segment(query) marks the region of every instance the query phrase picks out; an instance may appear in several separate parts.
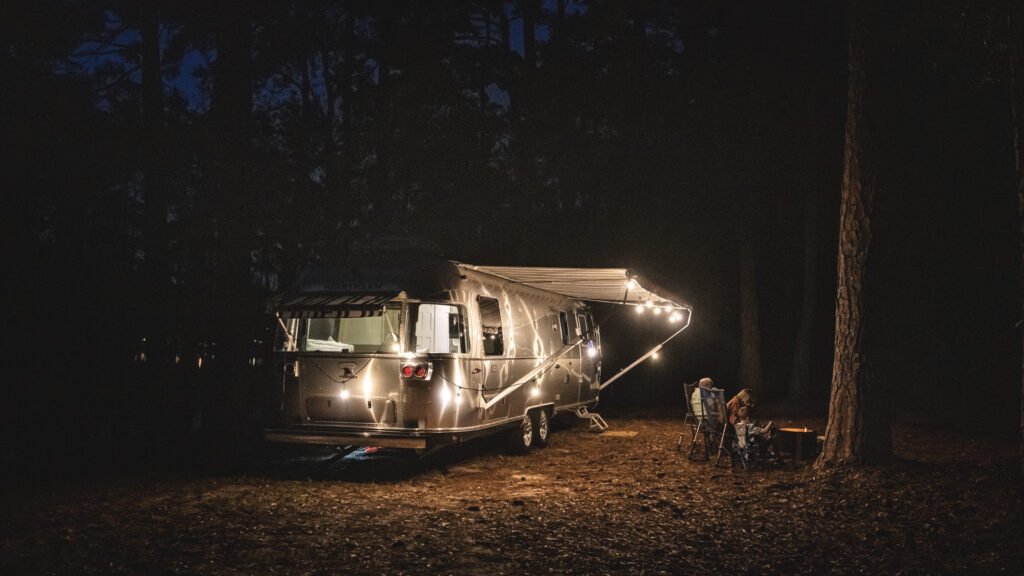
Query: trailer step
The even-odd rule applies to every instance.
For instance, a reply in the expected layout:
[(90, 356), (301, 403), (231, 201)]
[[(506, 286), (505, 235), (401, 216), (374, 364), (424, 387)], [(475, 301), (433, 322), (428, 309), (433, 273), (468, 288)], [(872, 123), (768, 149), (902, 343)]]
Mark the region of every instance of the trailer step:
[(578, 418), (585, 419), (590, 419), (588, 431), (595, 432), (603, 432), (609, 427), (605, 420), (597, 413), (591, 413), (586, 406), (578, 408), (575, 412), (575, 414)]

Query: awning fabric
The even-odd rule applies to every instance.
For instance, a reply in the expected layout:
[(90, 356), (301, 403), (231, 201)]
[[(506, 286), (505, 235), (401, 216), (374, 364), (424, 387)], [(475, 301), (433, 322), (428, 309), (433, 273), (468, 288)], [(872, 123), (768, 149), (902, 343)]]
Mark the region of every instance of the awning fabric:
[(358, 317), (377, 316), (383, 314), (384, 304), (399, 294), (394, 292), (375, 294), (345, 294), (317, 292), (288, 296), (274, 303), (277, 312), (281, 317), (312, 318)]
[(659, 294), (655, 292), (655, 288), (644, 286), (641, 280), (624, 268), (578, 268), (479, 266), (460, 263), (454, 263), (459, 267), (498, 277), (510, 282), (524, 285), (576, 299), (597, 302), (634, 305), (670, 306), (675, 309), (689, 309), (689, 306), (672, 300), (663, 292)]

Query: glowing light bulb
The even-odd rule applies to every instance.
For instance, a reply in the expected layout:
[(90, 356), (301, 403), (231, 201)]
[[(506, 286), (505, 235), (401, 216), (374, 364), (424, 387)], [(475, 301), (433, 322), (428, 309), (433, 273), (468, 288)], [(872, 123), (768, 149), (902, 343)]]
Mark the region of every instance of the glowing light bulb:
[(638, 284), (635, 279), (631, 278), (627, 280), (627, 286), (629, 289), (633, 289), (637, 288)]
[(654, 354), (653, 352), (652, 358), (656, 360), (657, 359), (660, 357), (660, 353), (659, 352), (655, 352)]
[(664, 305), (663, 309), (666, 313), (671, 312), (672, 308), (672, 306), (668, 304)]
[(597, 350), (592, 341), (588, 343), (587, 353), (588, 357), (594, 358), (597, 354)]
[(653, 302), (649, 300), (644, 305), (648, 308), (653, 308), (654, 306)]
[(640, 305), (639, 305), (635, 307), (636, 311), (638, 314), (642, 314), (644, 311), (644, 307)]
[(663, 310), (659, 307), (655, 307), (653, 310), (654, 314), (656, 315), (660, 315), (662, 311)]
[(670, 317), (670, 321), (673, 322), (677, 322), (681, 320), (682, 316), (677, 312), (673, 313)]
[(531, 396), (535, 397), (540, 395), (540, 391), (539, 387), (533, 387), (531, 391)]
[(342, 400), (346, 400), (350, 397), (350, 393), (347, 389), (343, 389), (340, 393), (339, 395)]

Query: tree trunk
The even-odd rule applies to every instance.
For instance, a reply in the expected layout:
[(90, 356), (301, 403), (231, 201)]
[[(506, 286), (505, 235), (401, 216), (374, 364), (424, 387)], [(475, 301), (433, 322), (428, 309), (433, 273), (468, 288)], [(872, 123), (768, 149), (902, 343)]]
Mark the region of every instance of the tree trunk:
[(792, 372), (788, 393), (790, 399), (798, 404), (809, 405), (815, 400), (815, 392), (810, 380), (811, 362), (818, 302), (817, 294), (818, 286), (818, 218), (817, 214), (818, 206), (817, 191), (813, 189), (804, 189), (803, 222), (803, 256), (802, 307), (794, 351)]
[(336, 104), (337, 100), (336, 79), (332, 77), (330, 66), (330, 52), (322, 46), (320, 54), (321, 68), (325, 91), (323, 139), (324, 137), (323, 162), (325, 173), (324, 177), (325, 187), (330, 195), (336, 194), (335, 185), (336, 176), (334, 168), (336, 163)]
[[(1019, 245), (1020, 263), (1018, 276), (1021, 310), (1021, 318), (1024, 319), (1024, 140), (1024, 87), (1021, 82), (1024, 78), (1024, 16), (1024, 8), (1019, 1), (1008, 0), (1008, 26), (1010, 46), (1010, 68), (1011, 110), (1013, 121), (1013, 138), (1017, 184), (1019, 227)], [(1024, 488), (1024, 350), (1022, 350), (1021, 377), (1022, 381), (1021, 400), (1021, 444), (1020, 477)]]
[(882, 39), (875, 21), (881, 0), (851, 0), (849, 12), (848, 98), (839, 240), (835, 351), (828, 421), (823, 450), (816, 464), (819, 468), (842, 465), (885, 461), (891, 457), (891, 435), (888, 403), (878, 378), (869, 306), (872, 287), (869, 281), (869, 253), (872, 235), (872, 211), (881, 159), (877, 130), (880, 124), (879, 43)]
[(249, 186), (250, 141), (252, 106), (252, 79), (250, 19), (246, 9), (219, 3), (215, 9), (215, 39), (217, 50), (211, 104), (211, 115), (214, 127), (213, 207), (219, 234), (217, 250), (217, 303), (217, 330), (225, 345), (244, 332), (250, 313), (251, 286), (250, 282), (253, 208), (254, 203)]
[(756, 275), (756, 257), (753, 245), (753, 236), (750, 230), (750, 218), (745, 217), (738, 233), (741, 337), (741, 352), (738, 388), (749, 388), (758, 396), (765, 395), (761, 349), (759, 310)]
[(142, 314), (153, 345), (151, 355), (158, 363), (163, 359), (169, 331), (168, 319), (163, 312), (168, 309), (166, 300), (169, 284), (168, 230), (167, 219), (166, 178), (162, 165), (164, 161), (164, 106), (158, 1), (145, 1), (140, 3), (140, 28), (142, 39), (142, 107), (143, 129), (144, 225), (143, 237), (145, 258), (144, 265), (146, 285), (150, 291), (147, 298), (149, 309)]
[[(355, 160), (357, 153), (352, 118), (354, 107), (354, 52), (356, 16), (350, 4), (345, 14), (343, 41), (342, 67), (340, 80), (341, 118), (340, 134), (341, 150), (340, 167), (341, 199), (337, 214), (347, 214), (343, 202), (350, 206), (354, 204), (352, 193), (353, 168), (356, 164)], [(337, 223), (340, 230), (348, 232), (349, 227), (348, 221), (342, 221)]]
[(538, 198), (535, 157), (536, 153), (533, 109), (530, 98), (534, 84), (534, 78), (537, 64), (536, 53), (536, 20), (539, 7), (534, 0), (526, 0), (519, 5), (522, 18), (523, 70), (517, 84), (518, 88), (511, 96), (512, 115), (513, 121), (517, 123), (518, 173), (520, 211), (517, 216), (523, 219), (519, 227), (518, 257), (520, 261), (528, 261), (534, 258), (535, 236), (538, 232), (534, 215)]

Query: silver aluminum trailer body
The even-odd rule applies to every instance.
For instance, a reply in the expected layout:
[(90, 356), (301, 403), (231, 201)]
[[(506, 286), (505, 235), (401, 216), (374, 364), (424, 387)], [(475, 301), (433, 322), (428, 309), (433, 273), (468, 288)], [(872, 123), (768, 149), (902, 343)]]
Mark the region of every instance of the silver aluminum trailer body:
[(519, 281), (506, 275), (508, 271), (540, 269), (491, 269), (454, 262), (416, 259), (385, 266), (373, 259), (363, 264), (312, 269), (302, 274), (294, 287), (274, 302), (282, 336), (273, 362), (277, 381), (265, 412), (270, 418), (263, 434), (268, 441), (346, 446), (383, 446), (423, 449), (518, 427), (543, 411), (546, 417), (595, 405), (601, 388), (601, 331), (585, 301), (545, 288), (543, 283)]

